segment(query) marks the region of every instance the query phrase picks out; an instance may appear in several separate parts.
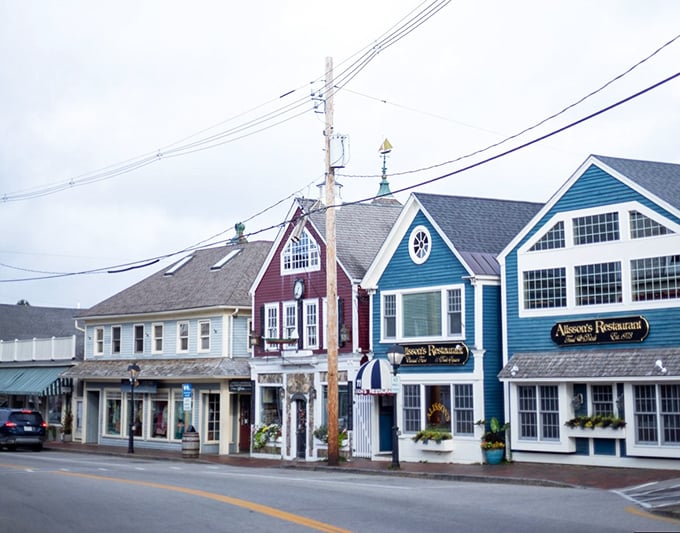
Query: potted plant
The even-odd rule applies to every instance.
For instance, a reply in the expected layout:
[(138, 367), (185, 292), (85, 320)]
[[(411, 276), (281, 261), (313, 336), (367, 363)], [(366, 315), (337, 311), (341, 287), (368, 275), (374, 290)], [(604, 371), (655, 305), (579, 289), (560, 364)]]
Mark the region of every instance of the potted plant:
[[(505, 433), (510, 424), (501, 424), (496, 417), (492, 417), (489, 423), (489, 428), (483, 433), (480, 445), (482, 449), (488, 464), (499, 464), (503, 459), (505, 448)], [(481, 421), (477, 423), (484, 426), (486, 421)]]
[(73, 416), (71, 411), (67, 410), (64, 415), (62, 423), (63, 436), (63, 440), (67, 442), (72, 440), (72, 436)]

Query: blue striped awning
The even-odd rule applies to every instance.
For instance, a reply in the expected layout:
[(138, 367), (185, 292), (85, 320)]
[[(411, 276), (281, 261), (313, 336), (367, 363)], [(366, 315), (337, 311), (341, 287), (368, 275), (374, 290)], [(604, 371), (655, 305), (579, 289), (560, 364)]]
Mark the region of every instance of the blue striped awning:
[(362, 365), (358, 371), (356, 378), (355, 394), (368, 395), (389, 395), (393, 394), (392, 385), (392, 368), (388, 360), (376, 358)]

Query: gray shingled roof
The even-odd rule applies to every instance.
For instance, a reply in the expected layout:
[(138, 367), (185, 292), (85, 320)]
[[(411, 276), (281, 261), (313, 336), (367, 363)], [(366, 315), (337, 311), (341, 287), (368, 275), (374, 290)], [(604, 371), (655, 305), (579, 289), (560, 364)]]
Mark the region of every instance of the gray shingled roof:
[[(243, 358), (234, 359), (219, 357), (187, 359), (183, 358), (169, 359), (151, 359), (145, 358), (138, 362), (140, 369), (139, 380), (171, 378), (176, 378), (180, 375), (184, 379), (214, 377), (250, 377), (250, 368), (247, 359)], [(108, 360), (86, 361), (67, 370), (62, 376), (75, 378), (104, 379), (128, 379), (130, 374), (127, 368), (133, 361), (129, 360)]]
[[(569, 380), (588, 378), (648, 378), (656, 379), (666, 376), (677, 377), (680, 373), (680, 351), (676, 348), (652, 349), (627, 348), (623, 350), (607, 350), (573, 352), (568, 351), (537, 353), (516, 353), (497, 376), (502, 380), (553, 379)], [(660, 372), (654, 365), (659, 359), (667, 370), (665, 374)], [(512, 373), (513, 367), (517, 367), (513, 377)]]
[(653, 194), (677, 208), (680, 208), (680, 165), (676, 164), (626, 159), (596, 155), (592, 156), (631, 180), (635, 182)]
[(67, 337), (80, 333), (75, 327), (75, 317), (83, 310), (79, 309), (44, 307), (37, 307), (21, 305), (0, 304), (0, 339), (5, 341), (14, 340), (26, 340), (36, 338)]
[(420, 202), (475, 273), (482, 274), (499, 275), (500, 270), (496, 257), (504, 248), (525, 226), (543, 205), (539, 203), (494, 199), (441, 195), (421, 193), (414, 193), (415, 198)]
[[(173, 311), (222, 306), (239, 307), (251, 307), (251, 301), (248, 291), (260, 268), (271, 246), (270, 241), (258, 241), (250, 243), (232, 244), (220, 247), (197, 250), (190, 253), (193, 258), (171, 275), (165, 275), (170, 267), (162, 269), (149, 277), (97, 304), (87, 311), (80, 314), (83, 318)], [(219, 270), (211, 270), (211, 267), (233, 250), (242, 250)]]
[[(402, 206), (398, 204), (378, 203), (347, 204), (336, 210), (336, 254), (337, 258), (347, 270), (352, 279), (361, 279), (372, 262), (400, 213)], [(312, 212), (309, 217), (313, 225), (325, 239), (326, 223), (326, 213), (324, 209)], [(309, 211), (313, 207), (314, 201), (301, 198), (300, 202), (305, 211)]]

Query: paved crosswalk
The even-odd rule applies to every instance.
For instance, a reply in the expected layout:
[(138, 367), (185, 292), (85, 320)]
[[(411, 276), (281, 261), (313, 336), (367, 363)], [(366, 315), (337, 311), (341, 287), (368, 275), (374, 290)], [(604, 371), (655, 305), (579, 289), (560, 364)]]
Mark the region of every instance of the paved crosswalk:
[(673, 479), (664, 481), (648, 483), (615, 491), (614, 492), (634, 502), (644, 508), (654, 511), (662, 511), (680, 507), (680, 479)]

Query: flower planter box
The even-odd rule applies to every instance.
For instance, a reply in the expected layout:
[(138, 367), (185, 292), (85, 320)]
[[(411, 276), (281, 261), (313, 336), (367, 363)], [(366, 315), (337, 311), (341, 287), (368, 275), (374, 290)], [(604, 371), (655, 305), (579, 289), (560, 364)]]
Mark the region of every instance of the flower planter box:
[(625, 427), (618, 428), (604, 427), (582, 427), (578, 426), (573, 428), (568, 427), (564, 428), (565, 433), (568, 437), (577, 438), (593, 438), (624, 439), (626, 435)]
[(433, 440), (425, 441), (427, 442), (419, 441), (415, 442), (415, 446), (417, 450), (423, 451), (434, 452), (449, 452), (453, 451), (454, 447), (454, 441), (451, 439), (439, 441), (439, 443)]
[(504, 448), (497, 448), (493, 449), (484, 449), (484, 453), (487, 464), (499, 464), (502, 462), (504, 454)]

